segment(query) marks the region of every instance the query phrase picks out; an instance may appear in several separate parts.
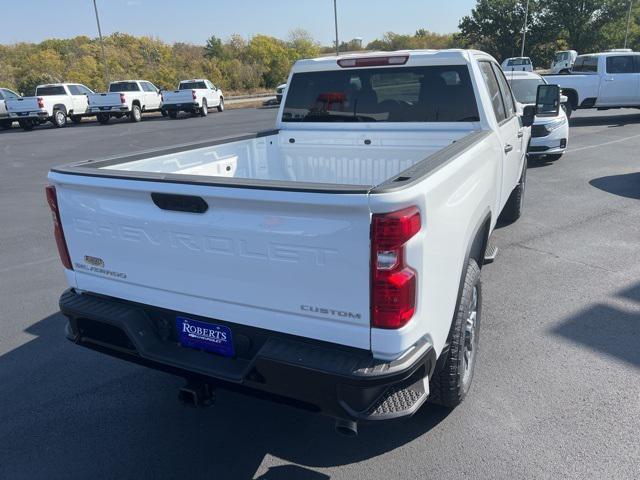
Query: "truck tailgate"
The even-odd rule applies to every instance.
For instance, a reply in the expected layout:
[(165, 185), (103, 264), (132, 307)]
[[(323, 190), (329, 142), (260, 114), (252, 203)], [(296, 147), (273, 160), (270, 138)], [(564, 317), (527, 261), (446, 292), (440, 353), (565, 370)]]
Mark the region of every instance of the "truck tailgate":
[(163, 92), (163, 104), (167, 105), (168, 104), (187, 103), (191, 103), (194, 101), (192, 93), (192, 90), (177, 90), (175, 91), (171, 91)]
[[(56, 187), (63, 226), (74, 270), (75, 284), (79, 289), (211, 318), (362, 348), (370, 348), (369, 306), (370, 218), (367, 194), (336, 194), (216, 187), (69, 175), (52, 172), (49, 178)], [(184, 199), (184, 194), (201, 198), (208, 208), (203, 214), (175, 210), (197, 208), (197, 200)], [(151, 193), (158, 194), (154, 203)]]
[(112, 106), (121, 106), (120, 93), (101, 93), (99, 94), (95, 94), (89, 95), (89, 103), (91, 107)]
[(23, 97), (25, 98), (13, 99), (7, 99), (6, 102), (7, 110), (12, 113), (31, 112), (40, 110), (38, 104), (37, 97)]

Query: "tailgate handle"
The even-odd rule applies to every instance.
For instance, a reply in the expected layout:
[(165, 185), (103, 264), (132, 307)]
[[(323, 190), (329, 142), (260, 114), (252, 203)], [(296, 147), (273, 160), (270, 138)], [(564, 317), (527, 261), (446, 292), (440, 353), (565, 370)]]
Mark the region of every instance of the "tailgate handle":
[(153, 193), (150, 194), (155, 205), (164, 210), (191, 213), (196, 213), (200, 214), (205, 213), (208, 209), (208, 205), (202, 197), (195, 196), (171, 194), (159, 193)]

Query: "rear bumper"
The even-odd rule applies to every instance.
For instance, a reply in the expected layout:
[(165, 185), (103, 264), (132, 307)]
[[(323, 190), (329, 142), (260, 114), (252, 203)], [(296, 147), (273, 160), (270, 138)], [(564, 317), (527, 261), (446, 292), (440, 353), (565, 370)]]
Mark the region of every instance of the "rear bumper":
[(196, 102), (188, 102), (184, 103), (163, 104), (161, 109), (167, 111), (194, 111), (200, 108), (200, 105)]
[(91, 114), (98, 114), (100, 113), (107, 114), (126, 113), (130, 111), (129, 107), (125, 105), (119, 105), (115, 106), (101, 106), (91, 107), (86, 111)]
[(44, 110), (35, 110), (37, 111), (17, 112), (9, 112), (8, 117), (13, 120), (19, 120), (30, 119), (28, 120), (37, 119), (44, 120), (50, 117), (49, 116), (48, 112)]
[[(130, 361), (220, 387), (260, 396), (266, 395), (338, 418), (347, 418), (359, 421), (375, 421), (411, 416), (428, 398), (428, 381), (436, 364), (436, 355), (431, 345), (424, 338), (398, 359), (390, 362), (375, 360), (369, 351), (340, 346), (221, 321), (215, 318), (214, 323), (228, 326), (233, 332), (236, 357), (228, 358), (183, 347), (178, 343), (174, 325), (176, 316), (186, 314), (120, 300), (68, 290), (60, 297), (60, 310), (68, 318), (67, 337), (77, 344)], [(206, 318), (187, 315), (196, 320), (207, 322)]]

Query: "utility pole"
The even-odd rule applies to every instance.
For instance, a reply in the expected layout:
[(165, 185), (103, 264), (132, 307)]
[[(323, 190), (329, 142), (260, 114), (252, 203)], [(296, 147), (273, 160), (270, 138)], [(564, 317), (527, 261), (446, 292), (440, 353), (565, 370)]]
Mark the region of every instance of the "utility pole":
[(336, 55), (339, 56), (339, 46), (338, 27), (337, 6), (337, 0), (334, 0), (334, 11), (335, 31), (335, 37)]
[(526, 35), (528, 19), (529, 1), (530, 0), (527, 0), (526, 3), (525, 17), (524, 24), (522, 40), (521, 51), (521, 57), (524, 57), (525, 47)]
[(630, 26), (630, 22), (632, 9), (632, 0), (629, 0), (629, 6), (627, 22), (626, 29), (624, 44), (624, 48), (626, 49), (627, 47), (629, 30)]
[(102, 54), (104, 66), (105, 76), (105, 80), (107, 87), (110, 81), (107, 61), (101, 29), (99, 18), (98, 10), (96, 0), (93, 0), (94, 7), (97, 25)]

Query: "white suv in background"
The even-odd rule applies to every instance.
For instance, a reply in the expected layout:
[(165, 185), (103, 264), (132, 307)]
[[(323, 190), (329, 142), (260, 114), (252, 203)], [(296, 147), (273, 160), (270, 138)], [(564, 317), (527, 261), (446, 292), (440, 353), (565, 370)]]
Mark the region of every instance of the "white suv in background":
[[(544, 156), (551, 160), (557, 160), (563, 155), (567, 147), (569, 134), (569, 124), (564, 108), (560, 108), (559, 113), (551, 115), (540, 114), (536, 116), (534, 123), (531, 129), (531, 140), (528, 151), (529, 156)], [(531, 72), (516, 72), (506, 72), (506, 77), (518, 102), (524, 105), (534, 105), (536, 101), (537, 86), (547, 84), (546, 80), (539, 75)], [(566, 103), (566, 97), (561, 97), (561, 102)]]

